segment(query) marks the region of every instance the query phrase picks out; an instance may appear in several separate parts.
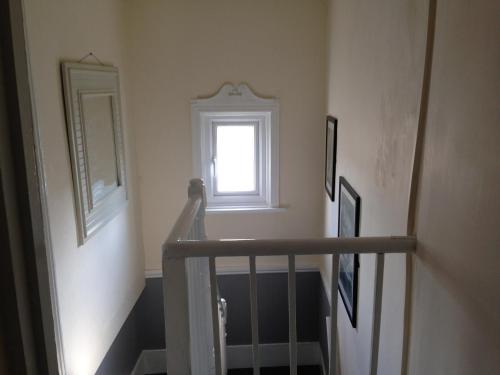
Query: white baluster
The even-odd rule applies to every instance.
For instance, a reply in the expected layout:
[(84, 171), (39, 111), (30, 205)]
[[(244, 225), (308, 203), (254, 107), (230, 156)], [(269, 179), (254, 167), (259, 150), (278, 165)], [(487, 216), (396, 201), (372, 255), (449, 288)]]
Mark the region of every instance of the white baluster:
[(332, 257), (331, 282), (330, 299), (331, 303), (330, 318), (330, 342), (329, 365), (329, 375), (335, 375), (337, 371), (337, 315), (338, 293), (339, 262), (339, 254), (333, 254)]
[(253, 359), (253, 375), (260, 375), (260, 364), (259, 341), (259, 336), (258, 311), (257, 290), (256, 267), (256, 260), (255, 256), (249, 256), (250, 273), (249, 277), (250, 281), (250, 292), (251, 314), (252, 343)]
[(294, 254), (288, 257), (288, 290), (289, 312), (289, 335), (290, 375), (297, 375), (297, 342), (296, 319), (296, 281), (295, 258)]
[(378, 369), (378, 356), (379, 352), (380, 330), (381, 317), (382, 297), (383, 287), (384, 265), (384, 260), (385, 258), (383, 253), (379, 253), (376, 255), (375, 274), (375, 285), (374, 302), (373, 313), (372, 334), (370, 375), (377, 375)]

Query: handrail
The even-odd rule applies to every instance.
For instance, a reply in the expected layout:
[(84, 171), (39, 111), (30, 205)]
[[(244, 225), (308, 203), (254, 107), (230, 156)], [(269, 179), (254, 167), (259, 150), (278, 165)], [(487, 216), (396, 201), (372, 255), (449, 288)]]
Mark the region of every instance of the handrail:
[(296, 288), (296, 273), (295, 256), (331, 254), (331, 276), (330, 295), (331, 311), (329, 363), (328, 374), (337, 374), (337, 294), (339, 275), (339, 263), (341, 254), (376, 254), (374, 288), (370, 368), (370, 375), (377, 375), (379, 349), (384, 271), (384, 256), (388, 253), (413, 253), (417, 248), (417, 239), (413, 236), (398, 236), (334, 238), (260, 239), (232, 239), (206, 240), (204, 221), (206, 201), (202, 179), (192, 179), (189, 186), (188, 200), (162, 248), (165, 323), (167, 350), (167, 372), (178, 375), (203, 375), (207, 374), (222, 375), (221, 346), (219, 339), (219, 316), (215, 262), (217, 257), (249, 257), (252, 316), (252, 342), (254, 375), (259, 374), (260, 364), (257, 304), (257, 286), (255, 256), (288, 256), (288, 274), (290, 357), (290, 374), (297, 375)]
[(272, 239), (228, 239), (199, 241), (195, 240), (185, 240), (168, 243), (166, 257), (171, 258), (183, 257), (187, 258), (196, 257), (207, 257), (211, 256), (220, 257), (263, 256), (306, 255), (337, 254), (343, 254), (356, 253), (360, 254), (371, 253), (406, 253), (413, 252), (416, 248), (416, 238), (412, 236), (387, 236), (385, 237), (364, 237), (342, 238)]
[(202, 197), (190, 197), (187, 202), (182, 211), (168, 237), (167, 240), (163, 246), (163, 249), (167, 249), (167, 245), (176, 244), (178, 241), (187, 240), (190, 232), (196, 219), (196, 217), (202, 203)]
[(175, 223), (166, 241), (163, 245), (163, 252), (165, 252), (168, 244), (171, 244), (183, 240), (187, 240), (200, 213), (200, 209), (204, 209), (204, 204), (205, 198), (203, 181), (200, 179), (191, 179), (188, 191), (188, 199), (181, 213)]

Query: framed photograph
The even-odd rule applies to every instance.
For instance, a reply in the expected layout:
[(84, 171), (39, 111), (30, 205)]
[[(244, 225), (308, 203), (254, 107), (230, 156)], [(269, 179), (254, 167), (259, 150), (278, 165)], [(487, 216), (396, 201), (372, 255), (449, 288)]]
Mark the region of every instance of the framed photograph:
[(82, 245), (85, 241), (119, 213), (119, 211), (127, 202), (126, 175), (121, 123), (120, 96), (118, 71), (116, 67), (65, 62), (61, 65), (62, 73), (69, 146), (72, 166), (78, 235), (78, 245)]
[[(339, 278), (338, 287), (345, 307), (353, 327), (356, 328), (357, 306), (359, 258), (359, 254), (341, 254), (339, 261)], [(359, 237), (360, 208), (361, 201), (359, 196), (345, 178), (341, 176), (339, 186), (339, 201), (338, 234), (339, 237)]]
[(333, 202), (335, 198), (335, 194), (336, 164), (337, 142), (337, 119), (331, 116), (327, 116), (326, 125), (326, 132), (325, 173), (325, 188), (329, 196), (331, 201)]

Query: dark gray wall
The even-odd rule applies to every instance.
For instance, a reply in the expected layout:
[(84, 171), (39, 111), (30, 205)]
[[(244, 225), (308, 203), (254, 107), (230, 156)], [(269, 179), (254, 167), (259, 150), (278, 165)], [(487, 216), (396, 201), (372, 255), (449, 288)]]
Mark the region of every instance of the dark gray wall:
[(129, 375), (133, 369), (138, 358), (143, 348), (143, 341), (141, 327), (143, 322), (140, 313), (144, 291), (136, 303), (107, 353), (95, 375)]
[[(162, 349), (165, 347), (162, 278), (149, 278), (143, 291), (104, 359), (97, 373), (99, 375), (118, 375), (130, 373), (141, 351), (149, 349)], [(273, 343), (288, 342), (288, 273), (257, 273), (259, 328), (260, 343)], [(320, 342), (325, 360), (328, 361), (325, 318), (329, 313), (329, 305), (319, 272), (310, 272), (297, 272), (297, 327), (298, 341), (307, 342)], [(249, 274), (235, 274), (233, 275), (218, 275), (218, 284), (221, 297), (226, 299), (228, 305), (227, 334), (227, 345), (238, 345), (251, 344), (249, 288)]]
[[(273, 343), (288, 342), (288, 273), (263, 273), (257, 275), (257, 283), (259, 326), (259, 343)], [(251, 344), (250, 302), (249, 295), (249, 277), (246, 273), (239, 275), (222, 275), (218, 276), (219, 291), (222, 298), (226, 299), (228, 305), (227, 334), (227, 345), (234, 345)], [(298, 341), (318, 341), (319, 335), (319, 301), (321, 280), (319, 272), (297, 272), (297, 329)]]

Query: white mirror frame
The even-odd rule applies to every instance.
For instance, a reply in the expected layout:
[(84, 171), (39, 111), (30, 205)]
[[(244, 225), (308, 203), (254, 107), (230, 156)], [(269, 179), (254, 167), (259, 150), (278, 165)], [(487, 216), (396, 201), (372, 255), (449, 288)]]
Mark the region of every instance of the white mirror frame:
[[(121, 120), (120, 95), (118, 69), (114, 67), (70, 62), (63, 62), (61, 67), (62, 73), (69, 146), (72, 166), (78, 238), (78, 245), (81, 245), (107, 223), (117, 215), (121, 208), (125, 206), (127, 200), (126, 173)], [(114, 148), (117, 181), (117, 186), (97, 201), (93, 202), (92, 188), (90, 181), (89, 156), (92, 152), (86, 140), (85, 123), (83, 114), (84, 110), (84, 96), (109, 96), (111, 100), (111, 112), (113, 136)]]

